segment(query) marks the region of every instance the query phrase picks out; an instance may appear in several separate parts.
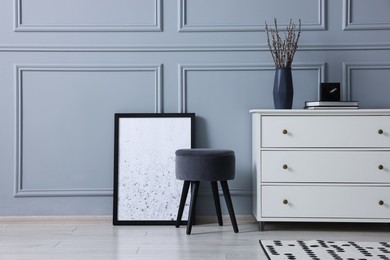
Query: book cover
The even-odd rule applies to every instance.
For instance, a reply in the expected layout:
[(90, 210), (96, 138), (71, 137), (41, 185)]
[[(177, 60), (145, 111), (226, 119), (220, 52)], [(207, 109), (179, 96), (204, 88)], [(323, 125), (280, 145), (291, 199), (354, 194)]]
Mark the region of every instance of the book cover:
[(338, 107), (349, 106), (358, 106), (358, 102), (356, 101), (306, 101), (305, 104), (306, 107), (312, 107), (317, 106), (315, 107), (324, 106)]
[(305, 106), (304, 109), (313, 110), (349, 110), (358, 109), (358, 106)]

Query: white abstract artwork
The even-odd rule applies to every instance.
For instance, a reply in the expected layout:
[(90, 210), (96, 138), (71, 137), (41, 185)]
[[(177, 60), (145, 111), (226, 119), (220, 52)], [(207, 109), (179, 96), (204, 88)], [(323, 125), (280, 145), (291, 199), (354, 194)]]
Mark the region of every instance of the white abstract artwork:
[[(143, 114), (143, 117), (139, 116), (133, 117), (123, 117), (118, 119), (117, 134), (117, 172), (115, 189), (117, 204), (114, 208), (116, 211), (117, 222), (125, 221), (175, 221), (176, 219), (182, 189), (183, 181), (177, 180), (175, 173), (175, 151), (184, 148), (191, 148), (192, 134), (192, 125), (193, 119), (189, 116), (167, 116), (155, 114)], [(183, 220), (187, 220), (188, 212), (188, 202), (183, 213)]]

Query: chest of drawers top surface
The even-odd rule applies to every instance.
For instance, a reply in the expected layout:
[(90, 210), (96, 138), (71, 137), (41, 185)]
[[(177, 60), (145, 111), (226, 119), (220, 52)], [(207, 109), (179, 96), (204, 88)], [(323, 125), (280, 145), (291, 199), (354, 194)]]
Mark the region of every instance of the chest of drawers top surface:
[(390, 109), (355, 109), (325, 110), (318, 110), (296, 109), (253, 109), (248, 112), (255, 114), (254, 113), (265, 115), (276, 115), (274, 116), (281, 115), (390, 115)]

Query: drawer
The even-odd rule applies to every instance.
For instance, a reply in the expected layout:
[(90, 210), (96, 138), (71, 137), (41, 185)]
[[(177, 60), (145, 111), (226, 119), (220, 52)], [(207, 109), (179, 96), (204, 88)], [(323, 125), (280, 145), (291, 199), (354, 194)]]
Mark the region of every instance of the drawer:
[(328, 182), (335, 183), (339, 182), (344, 183), (390, 183), (390, 151), (317, 151), (261, 151), (261, 182)]
[(361, 147), (390, 147), (390, 116), (263, 116), (261, 120), (261, 146), (264, 147)]
[[(262, 211), (261, 213), (262, 217), (317, 218), (351, 218), (355, 219), (364, 218), (374, 218), (381, 219), (390, 218), (390, 187), (358, 186), (262, 186), (261, 197), (262, 204), (261, 207)], [(382, 201), (384, 205), (380, 205)]]

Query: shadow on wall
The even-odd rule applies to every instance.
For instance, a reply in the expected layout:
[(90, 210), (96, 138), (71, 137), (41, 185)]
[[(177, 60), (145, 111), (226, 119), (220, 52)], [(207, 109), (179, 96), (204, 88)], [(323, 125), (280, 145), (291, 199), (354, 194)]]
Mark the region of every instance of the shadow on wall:
[(207, 124), (205, 119), (201, 117), (197, 116), (196, 115), (195, 124), (195, 147), (193, 148), (212, 148), (208, 146), (210, 145), (209, 138), (207, 130)]

